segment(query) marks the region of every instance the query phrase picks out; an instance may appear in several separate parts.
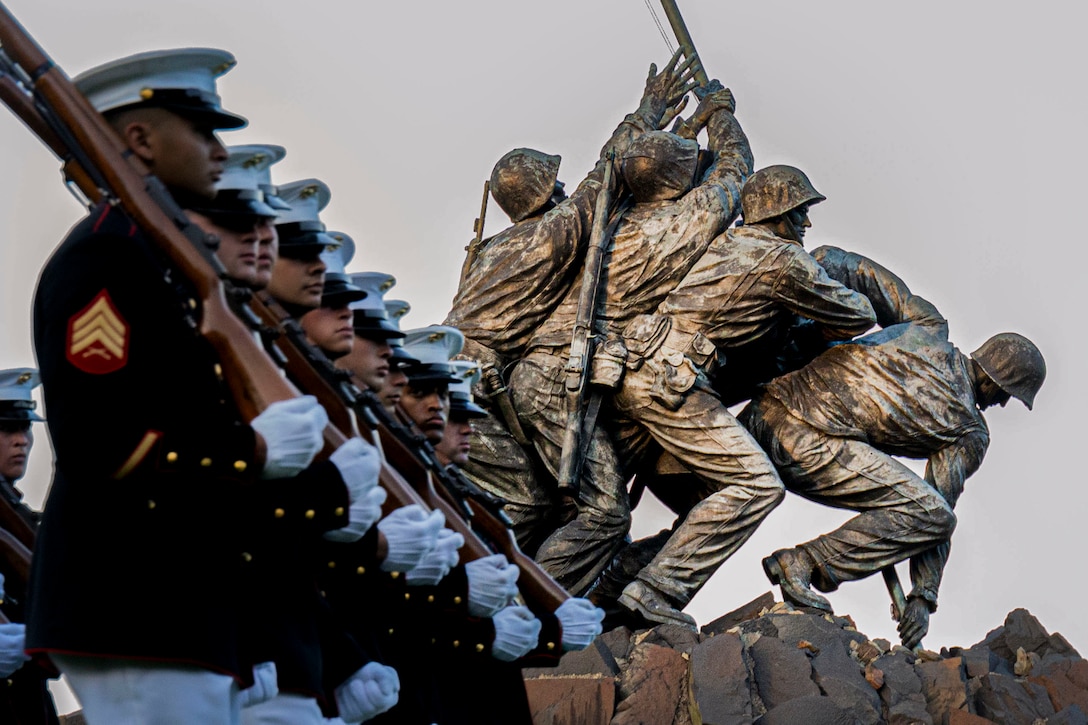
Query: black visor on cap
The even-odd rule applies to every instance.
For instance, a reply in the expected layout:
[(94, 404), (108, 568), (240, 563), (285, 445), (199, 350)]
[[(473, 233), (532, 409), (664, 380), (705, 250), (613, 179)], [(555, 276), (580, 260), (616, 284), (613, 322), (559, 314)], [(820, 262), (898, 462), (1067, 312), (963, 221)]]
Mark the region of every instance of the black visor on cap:
[(144, 107), (151, 108), (161, 108), (172, 112), (180, 116), (197, 122), (214, 130), (231, 130), (241, 128), (248, 124), (247, 119), (222, 109), (216, 95), (197, 89), (164, 88), (166, 89), (147, 89), (150, 95), (146, 100), (116, 109), (111, 109), (111, 112)]
[(278, 211), (288, 211), (291, 207), (279, 197), (275, 186), (270, 184), (260, 186), (267, 204)]
[(456, 376), (451, 366), (447, 363), (419, 363), (404, 370), (409, 379), (409, 385), (417, 381), (423, 383), (435, 383), (439, 382), (454, 383), (459, 382), (460, 378)]
[(420, 361), (408, 354), (405, 348), (401, 344), (391, 343), (392, 353), (390, 361), (398, 364), (401, 368), (405, 368), (420, 364)]
[(229, 228), (244, 228), (247, 224), (251, 226), (261, 219), (272, 219), (279, 213), (266, 203), (262, 193), (254, 190), (225, 189), (219, 191), (212, 200), (194, 200), (185, 207), (200, 213)]
[(346, 275), (337, 273), (326, 273), (321, 303), (323, 307), (338, 308), (342, 307), (365, 298), (368, 293), (350, 282), (350, 278)]
[(358, 336), (379, 340), (404, 339), (406, 335), (382, 313), (375, 310), (354, 310), (353, 327)]
[(467, 395), (456, 393), (450, 393), (450, 406), (449, 410), (451, 419), (458, 417), (464, 419), (482, 418), (488, 416), (488, 412), (479, 406)]
[(15, 401), (0, 401), (0, 421), (5, 422), (44, 422), (44, 419), (35, 412), (36, 404), (34, 401), (28, 401), (19, 400)]

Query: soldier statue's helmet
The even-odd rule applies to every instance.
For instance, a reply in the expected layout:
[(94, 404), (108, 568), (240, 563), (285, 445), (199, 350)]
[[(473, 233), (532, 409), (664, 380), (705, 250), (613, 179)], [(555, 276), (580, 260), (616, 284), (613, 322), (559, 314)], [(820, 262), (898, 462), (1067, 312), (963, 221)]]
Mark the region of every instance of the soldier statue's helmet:
[(356, 335), (363, 338), (387, 342), (394, 339), (401, 339), (406, 336), (395, 323), (389, 319), (383, 295), (396, 284), (396, 278), (392, 275), (380, 272), (353, 273), (350, 278), (354, 285), (368, 293), (366, 297), (350, 305), (353, 312), (353, 329)]
[(449, 419), (462, 421), (475, 418), (483, 418), (488, 416), (488, 412), (476, 404), (473, 397), (472, 388), (481, 378), (481, 371), (479, 363), (474, 360), (458, 360), (451, 361), (457, 381), (449, 385)]
[(222, 50), (203, 48), (185, 48), (139, 53), (98, 66), (76, 76), (72, 81), (95, 109), (104, 114), (136, 108), (162, 108), (184, 117), (202, 122), (214, 129), (237, 129), (247, 125), (246, 119), (223, 109), (216, 87), (216, 79), (234, 67), (236, 60), (232, 54)]
[(623, 155), (621, 160), (623, 178), (636, 202), (672, 200), (681, 197), (693, 187), (699, 166), (699, 146), (697, 142), (665, 131), (654, 131), (642, 135), (633, 141)]
[(495, 164), (490, 179), (490, 193), (496, 202), (514, 223), (520, 222), (545, 206), (553, 194), (557, 180), (561, 157), (557, 155), (550, 155), (532, 149), (518, 148), (507, 153)]
[(758, 170), (748, 179), (741, 192), (741, 203), (744, 223), (749, 224), (756, 223), (780, 216), (802, 205), (812, 205), (827, 199), (813, 187), (807, 176), (799, 169), (786, 165), (774, 165)]
[(0, 371), (0, 423), (18, 423), (41, 422), (45, 420), (35, 412), (37, 404), (32, 396), (32, 392), (40, 383), (40, 375), (36, 369), (28, 368), (17, 368)]
[(1031, 411), (1034, 399), (1045, 379), (1046, 367), (1044, 359), (1038, 348), (1027, 338), (1016, 333), (1000, 333), (988, 339), (977, 349), (969, 355), (995, 383), (1005, 392), (1021, 401)]

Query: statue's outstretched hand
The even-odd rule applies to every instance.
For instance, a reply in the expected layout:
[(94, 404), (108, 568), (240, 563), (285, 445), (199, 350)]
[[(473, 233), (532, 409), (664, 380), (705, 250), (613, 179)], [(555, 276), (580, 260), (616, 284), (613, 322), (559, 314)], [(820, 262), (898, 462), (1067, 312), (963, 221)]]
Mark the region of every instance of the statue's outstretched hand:
[(683, 51), (679, 48), (659, 74), (656, 65), (651, 63), (642, 99), (643, 107), (648, 108), (658, 120), (658, 128), (662, 128), (677, 115), (686, 102), (686, 97), (698, 84), (692, 77), (701, 66), (698, 56), (694, 55), (680, 63)]

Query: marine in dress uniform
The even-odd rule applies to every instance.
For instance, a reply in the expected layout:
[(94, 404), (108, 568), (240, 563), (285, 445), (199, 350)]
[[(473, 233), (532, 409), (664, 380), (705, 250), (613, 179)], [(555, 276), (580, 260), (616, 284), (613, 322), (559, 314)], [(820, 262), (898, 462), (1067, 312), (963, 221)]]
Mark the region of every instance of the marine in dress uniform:
[[(325, 723), (324, 713), (336, 713), (332, 699), (325, 696), (328, 678), (339, 684), (371, 659), (344, 632), (336, 630), (326, 606), (316, 591), (310, 551), (317, 541), (302, 542), (286, 535), (274, 510), (256, 510), (248, 523), (249, 532), (268, 543), (251, 553), (252, 558), (244, 586), (252, 614), (245, 623), (254, 655), (261, 663), (254, 674), (263, 686), (243, 691), (242, 721), (246, 725)], [(287, 206), (270, 191), (268, 167), (284, 156), (282, 147), (251, 145), (230, 148), (219, 190), (214, 200), (192, 202), (187, 213), (199, 226), (219, 238), (216, 253), (230, 278), (244, 287), (260, 289), (268, 284), (274, 262), (275, 242), (274, 219)], [(299, 485), (306, 485), (316, 477), (338, 477), (347, 453), (337, 453), (331, 460), (313, 464), (297, 476)], [(328, 282), (329, 299), (344, 292)], [(261, 249), (267, 249), (270, 258), (262, 266)]]
[(350, 372), (357, 385), (377, 393), (381, 391), (394, 367), (394, 341), (402, 352), (401, 342), (405, 335), (388, 316), (383, 295), (396, 284), (396, 279), (391, 275), (379, 272), (363, 272), (350, 275), (351, 282), (368, 293), (366, 297), (351, 304), (354, 343), (351, 352), (337, 361), (337, 366)]
[[(69, 678), (90, 723), (141, 722), (237, 723), (240, 685), (250, 684), (255, 663), (243, 632), (247, 600), (240, 586), (257, 542), (246, 536), (243, 523), (255, 508), (283, 509), (284, 530), (294, 537), (314, 536), (347, 523), (348, 488), (334, 477), (316, 486), (299, 486), (289, 475), (304, 469), (319, 448), (325, 413), (309, 398), (277, 402), (247, 425), (232, 402), (217, 355), (192, 322), (201, 314), (194, 290), (119, 208), (102, 203), (74, 228), (43, 269), (34, 304), (34, 335), (57, 464), (43, 516), (31, 580), (28, 652), (52, 656)], [(228, 155), (213, 130), (243, 126), (245, 120), (220, 108), (214, 80), (235, 63), (224, 51), (188, 49), (145, 53), (102, 66), (75, 78), (76, 84), (176, 198), (212, 196)]]
[(3, 498), (4, 517), (0, 517), (0, 526), (14, 542), (0, 542), (5, 551), (0, 562), (0, 610), (8, 621), (0, 625), (0, 677), (7, 682), (0, 683), (0, 722), (16, 725), (46, 725), (58, 722), (54, 704), (46, 685), (47, 679), (57, 675), (56, 671), (40, 662), (25, 662), (25, 604), (26, 584), (19, 572), (27, 550), (34, 547), (33, 535), (40, 515), (22, 502), (22, 494), (14, 485), (25, 473), (34, 438), (31, 424), (44, 421), (35, 411), (37, 404), (31, 393), (41, 382), (36, 370), (27, 367), (0, 371), (0, 494)]

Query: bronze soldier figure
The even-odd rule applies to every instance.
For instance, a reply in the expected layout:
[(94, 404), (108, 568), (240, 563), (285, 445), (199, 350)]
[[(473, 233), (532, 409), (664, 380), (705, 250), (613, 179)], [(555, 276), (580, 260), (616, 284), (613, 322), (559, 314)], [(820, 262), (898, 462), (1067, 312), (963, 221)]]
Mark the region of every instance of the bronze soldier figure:
[[(690, 139), (662, 131), (650, 132), (633, 141), (622, 156), (622, 177), (635, 202), (615, 220), (610, 245), (604, 256), (605, 270), (596, 315), (598, 335), (609, 338), (603, 346), (610, 356), (616, 385), (625, 364), (623, 346), (614, 342), (633, 318), (653, 311), (739, 211), (739, 189), (751, 171), (752, 161), (747, 139), (733, 115), (734, 103), (730, 90), (722, 89), (707, 94), (685, 126)], [(575, 594), (588, 588), (622, 545), (631, 521), (624, 476), (609, 437), (602, 428), (589, 432), (579, 493), (577, 518), (552, 534), (538, 550), (537, 560)], [(562, 442), (568, 421), (564, 380), (564, 358), (569, 352), (581, 288), (579, 279), (529, 341), (529, 351), (510, 377), (515, 407), (530, 433), (535, 449), (554, 476), (558, 470)], [(707, 169), (694, 136), (706, 126), (714, 163)]]
[[(929, 614), (936, 609), (938, 590), (956, 520), (953, 510), (967, 478), (978, 469), (990, 440), (982, 411), (1016, 397), (1030, 409), (1046, 374), (1043, 356), (1030, 340), (1012, 332), (993, 336), (968, 357), (948, 342), (948, 324), (931, 303), (917, 296), (892, 272), (861, 256), (827, 246), (813, 253), (831, 277), (867, 296), (883, 330), (832, 348), (803, 368), (772, 381), (739, 417), (770, 455), (789, 490), (812, 500), (862, 512), (834, 531), (791, 549), (780, 550), (763, 560), (765, 571), (789, 602), (831, 611), (830, 602), (810, 589), (832, 592), (843, 582), (858, 579), (910, 557), (913, 587), (898, 627), (905, 647), (914, 647), (928, 631)], [(924, 479), (896, 460), (893, 456), (928, 459)]]
[[(555, 525), (552, 487), (540, 484), (533, 459), (527, 453), (508, 399), (502, 377), (510, 364), (523, 354), (531, 335), (569, 289), (584, 256), (598, 195), (615, 193), (616, 181), (609, 190), (601, 187), (609, 153), (622, 153), (634, 138), (667, 124), (682, 106), (697, 58), (678, 64), (678, 53), (659, 74), (652, 64), (639, 107), (622, 122), (605, 145), (596, 166), (568, 199), (557, 179), (560, 157), (529, 149), (516, 149), (503, 156), (494, 167), (490, 182), (491, 195), (515, 224), (471, 250), (462, 281), (445, 324), (461, 329), (467, 341), (463, 356), (479, 361), (499, 388), (477, 386), (477, 400), (495, 413), (479, 423), (469, 464), (464, 467), (465, 475), (505, 500), (522, 546), (531, 552)], [(559, 580), (567, 586), (576, 582)]]
[(876, 321), (870, 304), (863, 296), (832, 280), (802, 246), (808, 206), (823, 200), (804, 174), (793, 167), (773, 166), (756, 172), (744, 186), (740, 197), (746, 224), (719, 236), (653, 314), (634, 318), (624, 336), (629, 353), (626, 375), (614, 397), (616, 445), (628, 466), (646, 460), (645, 452), (664, 450), (696, 476), (651, 489), (685, 519), (665, 545), (618, 598), (621, 604), (652, 622), (679, 622), (693, 627), (695, 621), (680, 612), (720, 565), (740, 547), (784, 496), (783, 485), (765, 453), (727, 409), (710, 384), (711, 376), (729, 376), (729, 364), (768, 339), (777, 340), (798, 315), (817, 323), (828, 340), (848, 339), (869, 329)]

